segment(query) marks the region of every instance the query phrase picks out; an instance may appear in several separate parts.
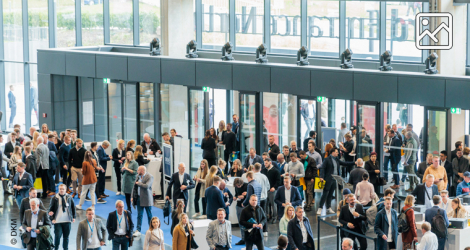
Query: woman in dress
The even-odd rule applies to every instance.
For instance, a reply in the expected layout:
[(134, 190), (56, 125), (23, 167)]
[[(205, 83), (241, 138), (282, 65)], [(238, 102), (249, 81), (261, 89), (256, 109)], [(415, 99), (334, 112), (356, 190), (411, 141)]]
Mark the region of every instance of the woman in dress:
[(161, 227), (161, 223), (158, 217), (153, 217), (150, 224), (149, 229), (146, 233), (143, 248), (143, 250), (163, 250), (165, 249), (164, 242), (164, 238), (163, 231), (159, 228)]
[(121, 170), (123, 173), (122, 188), (122, 192), (125, 194), (127, 207), (129, 212), (132, 213), (131, 207), (131, 195), (136, 179), (138, 167), (139, 167), (137, 163), (134, 159), (134, 155), (132, 151), (128, 151), (127, 153), (126, 151), (126, 159)]

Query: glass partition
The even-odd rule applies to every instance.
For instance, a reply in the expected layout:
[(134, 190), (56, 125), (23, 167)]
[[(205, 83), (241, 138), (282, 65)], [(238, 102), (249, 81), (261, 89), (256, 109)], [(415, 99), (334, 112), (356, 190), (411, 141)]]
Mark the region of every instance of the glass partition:
[[(178, 85), (168, 84), (160, 84), (160, 99), (161, 103), (160, 118), (160, 123), (161, 133), (165, 132), (170, 133), (170, 129), (175, 129), (179, 135), (183, 136), (183, 138), (189, 138), (188, 133), (188, 94), (187, 87)], [(162, 138), (154, 138), (160, 142)]]
[(154, 90), (154, 83), (144, 83), (139, 83), (140, 92), (139, 96), (140, 102), (140, 133), (139, 138), (142, 138), (145, 133), (149, 134), (151, 138), (155, 138), (154, 125), (155, 127), (154, 114), (154, 97), (155, 99)]
[(189, 90), (189, 97), (190, 101), (189, 110), (190, 141), (191, 153), (191, 167), (197, 168), (198, 167), (203, 155), (203, 151), (201, 148), (202, 141), (205, 135), (206, 128), (205, 127), (205, 107), (204, 103), (205, 101), (204, 94), (205, 92), (201, 90)]
[(232, 122), (232, 120), (226, 120), (227, 118), (227, 102), (226, 98), (227, 90), (221, 89), (211, 89), (212, 91), (211, 92), (210, 101), (209, 101), (211, 117), (213, 117), (213, 123), (211, 123), (211, 127), (213, 127), (217, 130), (220, 121), (224, 121), (226, 125)]
[(236, 50), (241, 51), (254, 52), (257, 47), (263, 42), (264, 6), (264, 0), (253, 0), (249, 1), (241, 0), (236, 0)]
[(427, 153), (435, 156), (439, 156), (441, 150), (446, 150), (446, 139), (447, 113), (445, 110), (428, 110), (428, 116), (427, 147)]
[(316, 129), (316, 107), (317, 103), (316, 99), (301, 99), (300, 102), (300, 111), (302, 118), (301, 116), (300, 136), (302, 137), (301, 141), (303, 142), (305, 139), (309, 137), (310, 130), (311, 131), (315, 131)]
[(239, 105), (240, 112), (240, 116), (239, 121), (241, 127), (239, 132), (240, 134), (239, 138), (240, 142), (240, 159), (244, 159), (249, 152), (249, 148), (256, 148), (256, 125), (255, 123), (257, 114), (256, 113), (256, 98), (255, 94), (251, 94), (239, 93), (240, 100)]
[(368, 161), (370, 153), (375, 151), (375, 142), (376, 136), (375, 132), (376, 124), (376, 106), (358, 103), (357, 107), (358, 111), (358, 119), (357, 130), (355, 138), (356, 149), (355, 151), (357, 158), (361, 158), (365, 161)]
[(120, 83), (112, 82), (108, 84), (108, 98), (109, 120), (108, 124), (109, 128), (108, 133), (109, 131), (109, 138), (111, 143), (113, 147), (117, 147), (117, 140), (123, 139), (122, 131), (123, 126), (122, 121), (122, 88)]
[(31, 125), (36, 128), (39, 129), (38, 99), (38, 84), (37, 80), (38, 76), (37, 68), (37, 64), (29, 64), (30, 66), (30, 103), (29, 107), (26, 107), (30, 110), (25, 112), (25, 114), (30, 114), (31, 116)]
[[(322, 120), (324, 120), (326, 127), (322, 127), (322, 143), (321, 148), (323, 152), (327, 143), (332, 139), (334, 139), (336, 144), (340, 142), (345, 142), (344, 135), (349, 132), (350, 128), (350, 100), (333, 99), (327, 98), (322, 103), (322, 116)], [(326, 105), (326, 109), (323, 108)], [(324, 114), (326, 111), (326, 115)]]
[(263, 147), (264, 145), (263, 152), (268, 152), (268, 136), (273, 135), (276, 144), (282, 149), (282, 145), (290, 145), (290, 141), (297, 141), (297, 130), (296, 132), (297, 124), (297, 97), (293, 95), (270, 93), (263, 93), (263, 136), (264, 140)]
[(139, 139), (137, 133), (137, 89), (135, 84), (124, 84), (124, 92), (125, 90), (124, 101), (124, 139), (126, 142), (133, 139), (138, 143)]

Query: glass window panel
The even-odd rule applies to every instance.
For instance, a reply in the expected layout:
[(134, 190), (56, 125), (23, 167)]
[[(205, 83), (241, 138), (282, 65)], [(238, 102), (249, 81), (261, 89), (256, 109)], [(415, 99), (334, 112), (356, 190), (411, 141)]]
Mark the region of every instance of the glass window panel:
[(160, 1), (152, 0), (154, 1), (144, 0), (139, 0), (139, 27), (140, 45), (149, 46), (151, 40), (156, 37), (162, 40), (161, 35), (161, 10)]
[(314, 99), (309, 100), (307, 99), (301, 99), (300, 103), (301, 107), (301, 109), (300, 107), (302, 117), (301, 118), (301, 134), (300, 134), (302, 137), (301, 141), (302, 141), (309, 137), (309, 134), (311, 130), (315, 131), (316, 129), (316, 109), (317, 101)]
[(48, 1), (42, 1), (28, 0), (28, 6), (29, 24), (28, 22), (29, 30), (29, 62), (37, 62), (37, 49), (49, 48), (48, 25)]
[(263, 134), (264, 140), (263, 145), (264, 147), (263, 152), (268, 152), (268, 135), (274, 135), (274, 142), (282, 149), (282, 145), (290, 145), (290, 141), (297, 141), (297, 133), (296, 129), (297, 115), (297, 97), (293, 95), (270, 93), (263, 93), (263, 119), (264, 123)]
[(300, 26), (300, 0), (271, 0), (271, 16), (270, 20), (271, 24), (271, 53), (288, 54), (296, 54), (301, 45), (300, 36), (301, 31)]
[(368, 161), (370, 153), (375, 151), (375, 140), (376, 136), (375, 131), (376, 123), (375, 125), (376, 107), (371, 105), (363, 105), (359, 104), (358, 106), (359, 120), (357, 134), (358, 138), (354, 138), (357, 144), (356, 149), (357, 158), (363, 158), (364, 161)]
[(203, 16), (202, 45), (204, 49), (209, 49), (220, 50), (222, 45), (228, 41), (229, 41), (229, 29), (228, 0), (202, 0), (203, 8)]
[(256, 103), (256, 96), (253, 94), (240, 94), (240, 116), (239, 122), (241, 129), (239, 132), (241, 133), (239, 137), (240, 143), (240, 159), (244, 159), (248, 154), (250, 148), (256, 148), (256, 125), (255, 123), (257, 114), (255, 109)]
[(82, 46), (89, 46), (104, 45), (103, 15), (103, 0), (81, 0), (81, 8), (82, 36)]
[(30, 112), (31, 118), (31, 122), (32, 126), (38, 129), (39, 129), (38, 104), (38, 83), (37, 78), (38, 74), (37, 69), (37, 64), (29, 64), (30, 70), (30, 100), (29, 107), (28, 107)]
[(109, 128), (109, 135), (110, 141), (113, 147), (117, 147), (117, 140), (123, 139), (122, 130), (122, 88), (120, 83), (108, 83), (108, 94), (109, 124), (108, 122)]
[(236, 0), (236, 50), (239, 51), (255, 52), (255, 49), (263, 42), (264, 4), (264, 0)]
[(75, 1), (65, 0), (56, 0), (57, 20), (57, 47), (74, 47), (76, 44), (75, 21)]
[(125, 93), (124, 104), (124, 140), (127, 141), (132, 140), (132, 139), (137, 141), (138, 136), (137, 133), (137, 93), (136, 85), (132, 84), (124, 84), (125, 88), (124, 89)]
[(6, 119), (8, 128), (12, 129), (15, 124), (20, 124), (24, 133), (25, 123), (25, 111), (24, 88), (24, 63), (5, 63), (5, 86), (6, 114), (4, 119)]
[[(324, 146), (328, 143), (330, 139), (335, 139), (336, 143), (340, 142), (344, 142), (344, 134), (349, 132), (349, 114), (350, 112), (349, 101), (345, 100), (337, 99), (331, 99), (327, 98), (322, 104), (322, 119), (327, 128), (322, 128), (323, 138), (322, 148), (324, 151)], [(326, 103), (327, 110), (323, 108), (323, 103)], [(323, 115), (324, 110), (327, 112), (327, 117)], [(324, 135), (327, 130), (330, 133), (326, 136)], [(341, 126), (342, 123), (346, 123), (344, 127)], [(330, 131), (332, 127), (334, 130)], [(341, 129), (342, 130), (341, 134), (340, 133)]]
[[(161, 84), (160, 88), (161, 112), (161, 119), (160, 121), (161, 133), (167, 132), (169, 133), (171, 129), (175, 129), (179, 135), (183, 136), (183, 138), (188, 138), (188, 100), (187, 87), (183, 86), (168, 84)], [(157, 140), (161, 140), (161, 138), (156, 138)]]
[(319, 56), (336, 57), (338, 56), (339, 46), (339, 1), (326, 1), (308, 0), (308, 6), (307, 10), (308, 18), (308, 31), (307, 35), (308, 43), (311, 55)]
[(3, 36), (4, 42), (4, 59), (8, 60), (23, 61), (23, 44), (22, 21), (22, 0), (3, 0), (3, 26), (4, 32)]
[(204, 137), (205, 133), (205, 117), (204, 92), (200, 90), (190, 90), (190, 107), (189, 111), (190, 115), (190, 128), (191, 160), (191, 166), (195, 167), (199, 165), (199, 164), (202, 159), (203, 151), (201, 148), (202, 141)]
[(227, 104), (226, 95), (227, 91), (222, 89), (214, 89), (213, 88), (214, 92), (212, 100), (211, 102), (210, 100), (211, 110), (213, 110), (214, 116), (214, 123), (213, 127), (217, 129), (220, 121), (224, 121), (226, 125), (231, 122), (232, 122), (232, 120), (226, 121), (227, 117)]
[(132, 0), (109, 0), (110, 4), (110, 43), (115, 44), (133, 44), (133, 7)]
[(421, 50), (418, 50), (415, 45), (415, 14), (416, 14), (422, 11), (423, 4), (420, 2), (387, 2), (386, 11), (386, 26), (387, 30), (386, 33), (387, 49), (392, 52), (394, 61), (421, 62)]
[(155, 138), (154, 127), (154, 84), (152, 83), (140, 83), (140, 97), (139, 95), (140, 103), (140, 127), (141, 135), (138, 137), (142, 139), (144, 134), (147, 133), (152, 137), (150, 138)]
[(439, 156), (439, 152), (446, 149), (446, 111), (438, 111), (428, 110), (428, 122), (429, 126), (428, 130), (427, 147), (427, 153), (435, 156)]
[(346, 46), (354, 52), (354, 58), (369, 59), (378, 59), (379, 57), (379, 2), (371, 1), (346, 1)]

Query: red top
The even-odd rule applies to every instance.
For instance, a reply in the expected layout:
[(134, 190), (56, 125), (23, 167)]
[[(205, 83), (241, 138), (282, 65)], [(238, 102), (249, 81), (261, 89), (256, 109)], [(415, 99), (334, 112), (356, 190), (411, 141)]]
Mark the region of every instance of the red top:
[[(411, 209), (407, 211), (406, 215), (409, 227), (409, 229), (407, 232), (403, 233), (402, 234), (402, 242), (407, 243), (412, 243), (415, 236), (416, 238), (417, 236), (416, 225), (414, 211), (415, 210)], [(402, 210), (403, 213), (406, 209), (412, 207), (406, 204)]]

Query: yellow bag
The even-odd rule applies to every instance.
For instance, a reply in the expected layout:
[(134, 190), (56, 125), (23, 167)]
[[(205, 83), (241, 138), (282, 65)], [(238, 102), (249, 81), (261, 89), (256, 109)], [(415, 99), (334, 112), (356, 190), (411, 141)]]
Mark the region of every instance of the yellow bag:
[(326, 181), (325, 180), (321, 181), (319, 177), (315, 177), (315, 181), (314, 192), (323, 192), (323, 190), (325, 186)]
[(304, 177), (303, 177), (299, 178), (300, 187), (301, 186), (302, 186), (304, 191), (305, 189), (306, 191), (306, 185)]
[(36, 179), (34, 183), (34, 188), (39, 192), (43, 192), (42, 190), (43, 188), (42, 181), (41, 177), (40, 177), (36, 178)]

